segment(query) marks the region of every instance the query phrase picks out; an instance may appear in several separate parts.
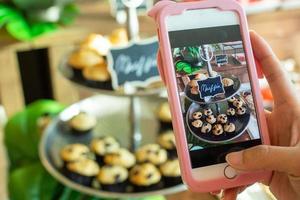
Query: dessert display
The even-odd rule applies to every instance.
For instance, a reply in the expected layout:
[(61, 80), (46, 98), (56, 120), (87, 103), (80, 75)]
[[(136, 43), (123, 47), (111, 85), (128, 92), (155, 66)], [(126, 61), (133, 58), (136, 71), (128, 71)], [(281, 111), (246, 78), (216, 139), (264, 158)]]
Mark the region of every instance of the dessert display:
[(68, 75), (68, 78), (77, 83), (91, 88), (107, 90), (113, 90), (112, 86), (111, 75), (108, 70), (107, 55), (111, 47), (123, 46), (128, 44), (128, 40), (127, 33), (125, 29), (120, 28), (113, 31), (110, 36), (105, 36), (98, 34), (91, 34), (86, 37), (81, 44), (78, 49), (71, 53), (68, 59), (67, 63), (68, 67), (71, 71), (71, 75)]
[[(105, 136), (101, 138), (95, 138), (90, 141), (90, 147), (84, 144), (77, 143), (65, 145), (60, 151), (60, 158), (64, 163), (61, 170), (66, 177), (71, 180), (82, 185), (95, 188), (99, 188), (102, 190), (112, 192), (140, 192), (156, 190), (181, 184), (181, 176), (178, 161), (174, 152), (175, 148), (174, 133), (170, 131), (159, 135), (158, 140), (160, 144), (146, 144), (135, 151), (135, 153), (131, 152), (127, 149), (120, 146), (116, 139), (110, 136)], [(167, 155), (167, 150), (173, 154)]]
[[(248, 125), (250, 118), (250, 110), (245, 102), (241, 98), (239, 95), (237, 95), (221, 103), (215, 104), (210, 104), (206, 105), (202, 104), (192, 103), (188, 111), (187, 118), (188, 126), (191, 131), (195, 136), (201, 140), (213, 143), (216, 143), (233, 140), (234, 139), (244, 132)], [(204, 113), (199, 119), (195, 120), (195, 113)], [(234, 101), (231, 100), (234, 99)]]

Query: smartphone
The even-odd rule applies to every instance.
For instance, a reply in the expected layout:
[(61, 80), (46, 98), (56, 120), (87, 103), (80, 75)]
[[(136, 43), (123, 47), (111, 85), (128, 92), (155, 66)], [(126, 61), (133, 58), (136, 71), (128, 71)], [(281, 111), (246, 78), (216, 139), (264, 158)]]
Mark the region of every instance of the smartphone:
[(158, 58), (158, 64), (162, 77), (166, 84), (169, 96), (169, 101), (173, 118), (173, 124), (180, 163), (184, 182), (194, 191), (207, 192), (250, 184), (270, 177), (270, 172), (245, 173), (236, 171), (227, 164), (225, 158), (228, 153), (241, 150), (263, 144), (269, 144), (268, 133), (258, 83), (257, 72), (251, 46), (245, 13), (239, 4), (230, 0), (210, 0), (206, 1), (177, 3), (169, 1), (163, 1), (157, 4), (150, 12), (150, 16), (154, 17), (157, 23), (160, 48)]

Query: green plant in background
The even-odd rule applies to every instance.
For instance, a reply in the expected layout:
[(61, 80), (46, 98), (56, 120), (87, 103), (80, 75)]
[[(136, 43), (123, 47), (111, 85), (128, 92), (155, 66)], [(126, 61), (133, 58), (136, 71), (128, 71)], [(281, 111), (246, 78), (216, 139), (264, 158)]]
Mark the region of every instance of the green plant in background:
[(0, 1), (0, 28), (4, 29), (13, 37), (19, 40), (26, 41), (34, 39), (39, 36), (48, 33), (52, 32), (58, 29), (60, 25), (68, 25), (72, 23), (79, 12), (78, 8), (76, 6), (73, 2), (73, 0), (4, 0)]

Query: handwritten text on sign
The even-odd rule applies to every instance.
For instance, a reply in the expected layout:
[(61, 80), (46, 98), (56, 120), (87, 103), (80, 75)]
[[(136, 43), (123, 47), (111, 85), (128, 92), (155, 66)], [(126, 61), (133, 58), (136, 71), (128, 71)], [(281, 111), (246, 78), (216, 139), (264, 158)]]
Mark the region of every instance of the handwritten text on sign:
[(200, 96), (201, 99), (203, 99), (206, 97), (213, 97), (220, 94), (224, 94), (225, 92), (222, 82), (221, 76), (217, 76), (215, 77), (211, 77), (205, 80), (198, 81)]
[(113, 83), (114, 88), (116, 89), (126, 83), (130, 83), (141, 87), (145, 87), (153, 81), (159, 79), (159, 75), (157, 67), (157, 61), (156, 57), (158, 48), (158, 44), (157, 40), (153, 40), (145, 41), (142, 43), (133, 43), (129, 46), (123, 48), (115, 49), (111, 50), (108, 56), (109, 66), (112, 73)]

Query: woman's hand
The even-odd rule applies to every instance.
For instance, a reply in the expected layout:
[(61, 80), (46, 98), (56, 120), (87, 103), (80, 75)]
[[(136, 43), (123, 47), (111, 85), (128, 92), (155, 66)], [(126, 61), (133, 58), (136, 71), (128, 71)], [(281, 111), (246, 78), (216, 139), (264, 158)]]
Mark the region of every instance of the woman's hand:
[[(295, 200), (300, 199), (300, 102), (297, 93), (288, 77), (286, 72), (280, 67), (280, 62), (264, 39), (254, 32), (250, 32), (254, 55), (262, 65), (262, 69), (269, 84), (274, 98), (274, 108), (272, 113), (266, 113), (268, 127), (272, 146), (263, 145), (239, 152), (229, 154), (226, 158), (227, 162), (235, 169), (248, 172), (262, 170), (271, 170), (273, 173), (270, 183), (265, 183), (270, 186), (270, 190), (278, 200)], [(232, 189), (225, 192), (225, 200), (231, 200), (235, 199), (239, 189)]]

